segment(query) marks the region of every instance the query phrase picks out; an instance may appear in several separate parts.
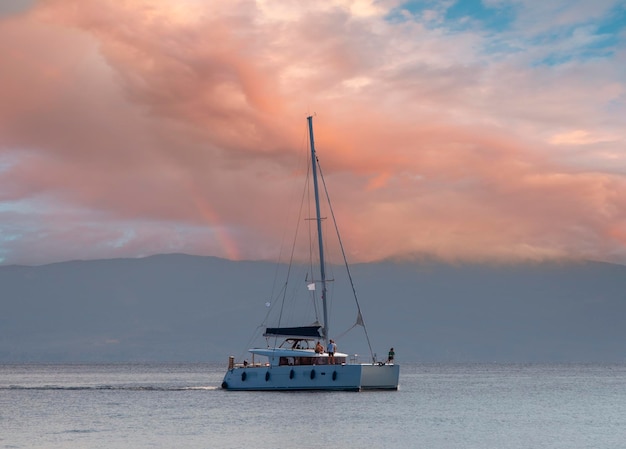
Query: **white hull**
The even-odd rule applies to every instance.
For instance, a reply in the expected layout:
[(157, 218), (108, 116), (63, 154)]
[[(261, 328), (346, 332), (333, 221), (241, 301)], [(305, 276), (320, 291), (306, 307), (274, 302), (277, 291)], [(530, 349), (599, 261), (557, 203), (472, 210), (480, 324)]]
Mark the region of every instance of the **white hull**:
[(361, 380), (361, 390), (368, 390), (375, 389), (377, 390), (388, 389), (397, 390), (398, 388), (400, 366), (391, 364), (392, 365), (362, 365)]
[(383, 389), (398, 390), (399, 365), (379, 365), (343, 364), (341, 365), (282, 366), (259, 366), (235, 367), (228, 370), (222, 384), (222, 388), (229, 390), (260, 391), (260, 390), (279, 391), (320, 390), (333, 391), (358, 391), (370, 389)]

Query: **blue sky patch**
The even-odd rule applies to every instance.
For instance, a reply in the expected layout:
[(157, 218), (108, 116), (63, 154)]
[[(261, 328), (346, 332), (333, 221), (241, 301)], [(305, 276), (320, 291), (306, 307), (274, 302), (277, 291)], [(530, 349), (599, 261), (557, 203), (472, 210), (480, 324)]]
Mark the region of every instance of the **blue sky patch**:
[(448, 23), (453, 22), (459, 24), (461, 29), (466, 28), (462, 24), (469, 23), (470, 27), (474, 24), (485, 30), (492, 31), (504, 31), (510, 28), (511, 23), (515, 20), (515, 15), (513, 5), (507, 5), (500, 8), (489, 8), (484, 5), (481, 0), (459, 0), (446, 10), (445, 18)]
[(448, 6), (448, 5), (440, 1), (424, 0), (411, 0), (403, 3), (388, 16), (390, 21), (401, 21), (406, 20), (400, 12), (406, 11), (417, 17), (425, 17), (427, 12), (436, 11), (439, 17), (444, 20), (447, 28), (458, 31), (476, 28), (498, 32), (507, 30), (515, 18), (515, 11), (513, 5), (506, 5), (496, 8), (486, 7), (481, 0), (460, 0)]

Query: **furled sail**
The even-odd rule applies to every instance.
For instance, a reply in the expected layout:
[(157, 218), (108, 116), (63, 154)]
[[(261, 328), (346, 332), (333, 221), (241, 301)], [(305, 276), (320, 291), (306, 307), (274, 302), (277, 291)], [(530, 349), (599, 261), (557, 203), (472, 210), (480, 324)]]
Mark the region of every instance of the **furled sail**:
[(314, 339), (323, 337), (322, 332), (322, 325), (312, 325), (310, 326), (292, 327), (270, 328), (266, 328), (266, 332), (262, 335), (266, 336), (276, 336), (292, 338), (312, 338)]

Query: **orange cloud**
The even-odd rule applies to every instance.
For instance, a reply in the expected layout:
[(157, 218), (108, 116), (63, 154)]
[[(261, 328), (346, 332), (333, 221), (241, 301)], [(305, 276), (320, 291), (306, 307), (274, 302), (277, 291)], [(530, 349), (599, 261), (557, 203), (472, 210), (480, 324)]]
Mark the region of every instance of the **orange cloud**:
[[(315, 112), (316, 143), (347, 247), (354, 261), (426, 254), (449, 260), (508, 260), (560, 257), (591, 258), (626, 262), (623, 226), (625, 220), (623, 157), (624, 82), (609, 59), (546, 68), (525, 63), (533, 49), (509, 55), (480, 53), (484, 35), (441, 30), (418, 22), (389, 20), (384, 4), (365, 1), (311, 4), (294, 1), (277, 8), (273, 2), (50, 0), (39, 3), (30, 12), (0, 21), (0, 51), (8, 62), (0, 70), (0, 190), (5, 206), (0, 211), (8, 238), (0, 242), (0, 255), (6, 262), (27, 261), (31, 243), (47, 249), (41, 261), (182, 251), (236, 258), (274, 258), (282, 235), (286, 207), (306, 170), (306, 115)], [(78, 247), (67, 252), (59, 241), (80, 239)]]

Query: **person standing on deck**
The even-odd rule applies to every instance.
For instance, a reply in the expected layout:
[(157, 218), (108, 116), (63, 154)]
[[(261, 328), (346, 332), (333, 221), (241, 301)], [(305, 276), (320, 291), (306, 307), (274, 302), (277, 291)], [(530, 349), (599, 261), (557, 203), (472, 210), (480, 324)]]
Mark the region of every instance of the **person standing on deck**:
[(327, 351), (329, 356), (329, 364), (333, 364), (335, 363), (334, 356), (337, 346), (334, 341), (334, 340), (331, 339), (327, 347)]
[(393, 347), (389, 349), (388, 358), (387, 363), (392, 364), (393, 364), (395, 355), (394, 349)]

